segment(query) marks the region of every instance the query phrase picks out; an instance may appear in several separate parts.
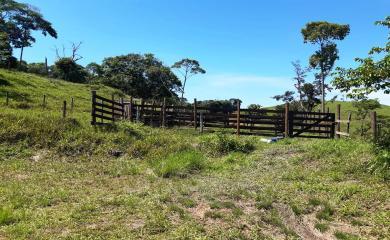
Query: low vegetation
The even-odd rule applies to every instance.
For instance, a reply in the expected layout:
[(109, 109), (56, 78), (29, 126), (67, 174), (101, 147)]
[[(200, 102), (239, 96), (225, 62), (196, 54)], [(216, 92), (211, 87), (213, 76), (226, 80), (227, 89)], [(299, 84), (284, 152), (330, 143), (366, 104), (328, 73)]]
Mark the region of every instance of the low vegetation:
[[(389, 217), (387, 200), (390, 196), (387, 179), (384, 174), (389, 168), (380, 163), (378, 152), (385, 152), (385, 140), (378, 143), (375, 149), (369, 142), (356, 139), (320, 140), (287, 139), (274, 144), (262, 143), (257, 136), (235, 136), (225, 132), (200, 134), (192, 129), (160, 129), (127, 122), (120, 122), (110, 127), (90, 127), (89, 99), (91, 86), (71, 83), (0, 70), (1, 78), (8, 83), (1, 86), (1, 92), (7, 91), (22, 98), (12, 97), (9, 106), (2, 105), (0, 119), (0, 238), (21, 239), (40, 239), (44, 238), (63, 239), (76, 238), (105, 239), (110, 238), (177, 239), (295, 239), (299, 237), (330, 236), (340, 239), (369, 238), (389, 238)], [(75, 95), (75, 110), (64, 120), (58, 104)], [(48, 95), (48, 105), (44, 109), (40, 104), (43, 93)], [(116, 91), (102, 86), (101, 91), (107, 96)], [(30, 107), (20, 107), (22, 103)]]

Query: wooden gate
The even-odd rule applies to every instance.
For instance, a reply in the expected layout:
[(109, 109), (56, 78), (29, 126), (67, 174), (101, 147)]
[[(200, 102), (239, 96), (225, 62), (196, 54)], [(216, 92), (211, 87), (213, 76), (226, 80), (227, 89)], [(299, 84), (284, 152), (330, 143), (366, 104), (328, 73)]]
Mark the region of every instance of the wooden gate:
[(335, 113), (306, 112), (299, 112), (289, 111), (288, 122), (288, 132), (289, 137), (319, 138), (334, 138), (335, 130)]

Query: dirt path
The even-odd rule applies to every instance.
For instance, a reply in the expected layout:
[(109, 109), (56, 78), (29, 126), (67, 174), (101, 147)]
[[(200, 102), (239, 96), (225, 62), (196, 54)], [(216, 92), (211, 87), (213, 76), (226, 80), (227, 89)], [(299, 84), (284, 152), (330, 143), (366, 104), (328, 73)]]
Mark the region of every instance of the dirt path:
[(273, 204), (273, 205), (278, 212), (283, 222), (288, 228), (292, 230), (300, 237), (305, 240), (311, 240), (315, 239), (320, 240), (329, 240), (333, 239), (333, 238), (326, 236), (325, 236), (318, 231), (314, 229), (311, 228), (308, 223), (306, 223), (297, 218), (292, 210), (288, 205), (282, 204)]

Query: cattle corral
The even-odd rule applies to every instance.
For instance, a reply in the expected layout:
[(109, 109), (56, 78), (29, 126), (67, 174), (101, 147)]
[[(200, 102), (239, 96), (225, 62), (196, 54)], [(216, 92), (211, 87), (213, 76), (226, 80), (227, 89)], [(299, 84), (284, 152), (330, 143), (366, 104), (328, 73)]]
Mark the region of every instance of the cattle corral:
[(121, 99), (117, 102), (114, 98), (110, 99), (97, 95), (95, 91), (92, 91), (92, 125), (102, 125), (111, 123), (120, 120), (125, 120), (141, 122), (147, 125), (158, 127), (191, 127), (203, 131), (203, 129), (214, 129), (219, 128), (226, 129), (230, 129), (237, 134), (250, 135), (317, 138), (334, 138), (340, 131), (335, 131), (337, 123), (335, 113), (331, 113), (291, 111), (287, 103), (284, 110), (264, 109), (257, 110), (242, 108), (237, 103), (237, 109), (232, 112), (217, 112), (212, 109), (197, 106), (196, 98), (191, 106), (179, 105), (168, 105), (164, 99), (160, 104), (155, 102), (150, 103), (143, 100), (135, 101), (132, 98), (127, 101)]

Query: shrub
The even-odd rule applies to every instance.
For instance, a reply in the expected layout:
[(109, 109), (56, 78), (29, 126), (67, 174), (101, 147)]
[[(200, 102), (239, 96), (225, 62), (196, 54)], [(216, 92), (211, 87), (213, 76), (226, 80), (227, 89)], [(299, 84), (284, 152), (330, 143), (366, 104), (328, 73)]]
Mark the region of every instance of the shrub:
[(375, 158), (371, 163), (369, 167), (369, 169), (372, 173), (383, 176), (385, 180), (389, 180), (390, 178), (390, 151), (388, 150), (378, 150)]
[(164, 159), (162, 159), (156, 163), (154, 167), (156, 172), (160, 176), (165, 177), (177, 176), (184, 177), (193, 172), (198, 171), (204, 168), (204, 164), (205, 160), (204, 156), (200, 153), (195, 151), (188, 151), (184, 152), (175, 153), (170, 155)]
[(13, 214), (11, 210), (3, 207), (4, 208), (0, 208), (0, 226), (4, 225), (8, 225), (13, 223), (17, 220), (16, 219)]
[(240, 138), (236, 136), (226, 134), (222, 133), (207, 135), (202, 137), (199, 145), (200, 149), (210, 155), (214, 156), (226, 154), (230, 152), (239, 152), (248, 153), (254, 150), (254, 145), (248, 139)]
[(374, 145), (374, 152), (376, 156), (371, 163), (369, 167), (370, 172), (375, 173), (373, 174), (382, 175), (386, 181), (390, 179), (390, 126), (387, 126), (381, 129), (381, 133)]

